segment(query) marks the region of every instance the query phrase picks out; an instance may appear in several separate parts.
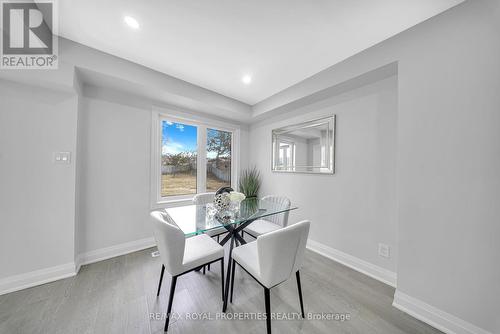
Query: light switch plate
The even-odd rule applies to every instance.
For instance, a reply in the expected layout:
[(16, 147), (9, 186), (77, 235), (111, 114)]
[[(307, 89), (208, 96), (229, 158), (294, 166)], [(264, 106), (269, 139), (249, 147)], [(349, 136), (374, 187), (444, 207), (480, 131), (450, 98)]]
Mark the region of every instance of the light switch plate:
[(70, 164), (71, 162), (71, 152), (55, 152), (54, 155), (54, 163), (59, 164)]

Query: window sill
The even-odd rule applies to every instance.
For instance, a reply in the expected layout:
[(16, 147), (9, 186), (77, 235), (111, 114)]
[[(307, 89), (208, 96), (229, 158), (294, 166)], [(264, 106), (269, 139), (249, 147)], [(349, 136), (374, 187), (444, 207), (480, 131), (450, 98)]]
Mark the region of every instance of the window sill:
[(174, 207), (192, 204), (193, 196), (186, 198), (166, 199), (158, 201), (157, 202), (152, 204), (152, 209), (158, 209)]

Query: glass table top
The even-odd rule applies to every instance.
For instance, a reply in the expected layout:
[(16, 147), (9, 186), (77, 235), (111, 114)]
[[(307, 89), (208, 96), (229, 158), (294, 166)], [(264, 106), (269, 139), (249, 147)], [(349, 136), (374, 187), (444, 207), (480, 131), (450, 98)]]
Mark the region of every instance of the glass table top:
[(228, 225), (245, 223), (249, 220), (258, 219), (277, 214), (281, 214), (298, 208), (293, 206), (287, 207), (281, 204), (275, 203), (271, 201), (259, 199), (246, 199), (237, 206), (222, 212), (218, 212), (212, 203), (201, 205), (188, 205), (164, 209), (184, 233), (187, 236), (196, 235), (214, 229)]

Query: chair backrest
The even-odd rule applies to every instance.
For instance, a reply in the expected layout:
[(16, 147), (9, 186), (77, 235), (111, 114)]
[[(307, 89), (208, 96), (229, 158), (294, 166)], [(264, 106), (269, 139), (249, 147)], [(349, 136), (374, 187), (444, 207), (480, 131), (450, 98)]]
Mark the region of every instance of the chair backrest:
[(257, 244), (260, 275), (262, 280), (261, 283), (267, 287), (270, 288), (290, 278), (293, 273), (300, 269), (304, 257), (306, 242), (308, 237), (310, 222), (306, 220), (300, 222), (278, 230), (262, 235), (257, 238)]
[(162, 262), (165, 266), (166, 270), (172, 275), (175, 275), (181, 273), (183, 269), (182, 264), (184, 255), (185, 243), (184, 233), (182, 231), (165, 211), (154, 211), (150, 213), (152, 219), (154, 235)]
[[(269, 216), (264, 218), (265, 220), (270, 221), (282, 227), (286, 227), (288, 224), (289, 211), (282, 213)], [(287, 197), (274, 195), (268, 195), (264, 197), (263, 196), (262, 200), (266, 200), (271, 202), (277, 205), (283, 206), (287, 208), (291, 207), (291, 202)]]
[(202, 205), (206, 204), (211, 203), (214, 201), (215, 193), (213, 192), (205, 192), (207, 193), (202, 193), (196, 194), (193, 198), (193, 204), (198, 205)]

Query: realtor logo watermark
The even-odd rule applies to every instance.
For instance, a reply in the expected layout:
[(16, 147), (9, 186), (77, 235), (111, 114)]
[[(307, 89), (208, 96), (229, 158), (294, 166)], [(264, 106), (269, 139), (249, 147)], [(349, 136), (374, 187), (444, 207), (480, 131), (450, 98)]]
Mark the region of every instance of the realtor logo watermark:
[[(174, 312), (169, 316), (172, 321), (176, 321), (180, 319), (202, 321), (225, 320), (267, 320), (267, 314), (260, 312), (237, 312), (233, 313), (229, 312), (226, 313), (220, 312), (213, 313), (209, 312), (188, 312), (183, 314)], [(298, 320), (327, 321), (337, 321), (339, 322), (350, 321), (352, 318), (350, 313), (339, 313), (329, 312), (313, 313), (309, 312), (305, 314), (304, 319), (300, 313), (292, 312), (273, 312), (270, 314), (271, 320)], [(149, 320), (158, 321), (164, 321), (168, 318), (167, 313), (149, 313)]]
[(1, 27), (2, 31), (0, 44), (1, 52), (1, 56), (0, 69), (58, 69), (58, 41), (57, 37), (58, 31), (57, 8), (57, 4), (56, 0), (49, 0), (33, 2), (14, 0), (0, 0), (0, 11)]

